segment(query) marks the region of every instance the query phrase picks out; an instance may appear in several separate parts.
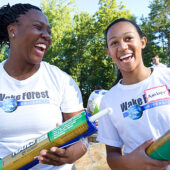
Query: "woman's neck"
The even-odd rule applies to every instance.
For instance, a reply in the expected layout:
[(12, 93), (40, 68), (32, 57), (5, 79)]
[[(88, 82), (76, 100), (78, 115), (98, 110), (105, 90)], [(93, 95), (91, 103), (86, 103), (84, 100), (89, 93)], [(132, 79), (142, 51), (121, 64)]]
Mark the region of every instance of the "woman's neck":
[(123, 78), (121, 83), (125, 85), (135, 84), (144, 80), (150, 76), (152, 72), (151, 69), (144, 66), (145, 67), (142, 67), (138, 69), (131, 72), (122, 72), (122, 74)]
[(7, 73), (12, 77), (18, 80), (24, 80), (30, 77), (39, 69), (40, 65), (41, 64), (25, 64), (25, 65), (20, 62), (16, 62), (15, 60), (15, 62), (9, 59), (8, 58), (5, 64), (4, 63), (4, 68)]

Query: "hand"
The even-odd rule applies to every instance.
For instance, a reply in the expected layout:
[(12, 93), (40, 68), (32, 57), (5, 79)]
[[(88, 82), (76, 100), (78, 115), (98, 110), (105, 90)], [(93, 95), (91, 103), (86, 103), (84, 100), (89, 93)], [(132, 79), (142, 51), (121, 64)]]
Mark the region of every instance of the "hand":
[(65, 149), (60, 148), (56, 147), (53, 147), (49, 150), (45, 150), (45, 149), (40, 152), (40, 157), (39, 155), (38, 159), (40, 163), (52, 165), (57, 166), (62, 165), (68, 163), (72, 163), (74, 162), (71, 155), (72, 155), (72, 147), (69, 147)]
[(149, 140), (145, 142), (140, 146), (132, 152), (131, 153), (127, 155), (127, 158), (129, 162), (129, 167), (132, 167), (128, 169), (134, 170), (132, 169), (137, 170), (135, 169), (142, 170), (146, 170), (144, 169), (153, 170), (166, 170), (167, 166), (170, 165), (170, 161), (165, 161), (155, 160), (149, 157), (145, 152), (146, 148), (152, 143), (153, 143), (153, 140)]
[(40, 152), (40, 157), (39, 155), (38, 159), (40, 163), (52, 165), (57, 166), (62, 165), (67, 163), (70, 164), (74, 162), (86, 153), (87, 150), (81, 142), (78, 142), (74, 144), (64, 149), (64, 148), (53, 147), (49, 150), (45, 150), (45, 149)]

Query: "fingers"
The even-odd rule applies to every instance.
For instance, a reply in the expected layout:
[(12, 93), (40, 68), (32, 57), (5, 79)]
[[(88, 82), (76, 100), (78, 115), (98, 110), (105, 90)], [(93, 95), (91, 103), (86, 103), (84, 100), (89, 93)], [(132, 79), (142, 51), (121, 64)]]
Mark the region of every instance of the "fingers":
[(156, 160), (152, 159), (153, 161), (151, 163), (152, 165), (158, 168), (162, 169), (166, 169), (169, 164), (169, 162), (167, 161), (161, 161), (163, 160), (159, 161), (161, 160)]
[[(146, 141), (134, 150), (132, 153), (134, 152), (135, 154), (136, 152), (139, 153), (137, 152), (144, 154), (147, 159), (148, 159), (148, 155), (146, 153), (146, 149), (155, 141), (152, 139), (150, 140), (148, 140)], [(151, 158), (150, 157), (150, 159), (151, 159)]]
[(49, 150), (51, 151), (46, 150), (42, 150), (40, 153), (40, 157), (42, 154), (42, 156), (46, 156), (51, 153), (51, 154), (55, 154), (53, 155), (64, 157), (66, 153), (66, 150), (64, 149), (59, 148), (55, 147), (53, 147)]
[(147, 148), (154, 142), (154, 139), (150, 139), (152, 140), (148, 140), (143, 143), (140, 147), (145, 150)]
[(170, 165), (170, 160), (168, 160), (168, 165)]
[(65, 156), (66, 152), (66, 149), (56, 148), (58, 147), (52, 147), (50, 150), (50, 151), (59, 156)]
[[(166, 169), (166, 168), (169, 164), (169, 162), (167, 161), (162, 161), (153, 159), (149, 157), (148, 156), (148, 161), (149, 161), (151, 165), (155, 166), (156, 169), (156, 167), (162, 169)], [(145, 142), (140, 146), (142, 150), (143, 148), (144, 150), (145, 151), (154, 141), (154, 139), (150, 139), (152, 140), (148, 140)]]
[(42, 150), (40, 153), (40, 156), (38, 158), (39, 162), (45, 164), (49, 164), (57, 166), (60, 165), (65, 164), (67, 160), (66, 153), (65, 149), (61, 149), (56, 147), (53, 147), (49, 150), (51, 151), (46, 150)]
[(38, 158), (40, 163), (51, 165), (58, 166), (65, 164), (65, 161), (60, 158), (60, 157), (52, 159), (51, 158), (49, 159), (50, 158), (45, 156), (41, 156)]

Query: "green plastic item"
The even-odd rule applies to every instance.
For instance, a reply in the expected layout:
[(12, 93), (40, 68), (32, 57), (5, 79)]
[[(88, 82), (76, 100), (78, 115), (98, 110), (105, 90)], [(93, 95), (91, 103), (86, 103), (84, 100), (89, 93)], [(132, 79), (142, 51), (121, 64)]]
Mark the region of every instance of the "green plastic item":
[(156, 150), (149, 155), (151, 158), (159, 160), (170, 160), (170, 140), (169, 140), (161, 146)]
[(0, 170), (3, 170), (2, 165), (2, 159), (0, 159)]
[(94, 113), (92, 114), (95, 114), (99, 112), (99, 106), (96, 105), (94, 109)]
[(80, 113), (80, 114), (65, 122), (61, 125), (56, 128), (48, 133), (49, 138), (50, 142), (55, 141), (55, 140), (63, 135), (65, 135), (71, 131), (77, 128), (83, 124), (87, 123), (86, 115), (85, 112), (84, 112)]
[(170, 130), (168, 130), (168, 131), (153, 143), (146, 149), (146, 152), (148, 156), (154, 159), (161, 160), (170, 160)]

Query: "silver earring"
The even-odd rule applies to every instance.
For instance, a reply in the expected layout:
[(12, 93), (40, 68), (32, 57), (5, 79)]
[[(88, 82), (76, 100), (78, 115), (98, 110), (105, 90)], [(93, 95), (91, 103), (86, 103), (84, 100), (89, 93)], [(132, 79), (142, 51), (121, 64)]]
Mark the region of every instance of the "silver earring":
[(12, 35), (13, 39), (15, 36), (15, 34), (13, 32)]

